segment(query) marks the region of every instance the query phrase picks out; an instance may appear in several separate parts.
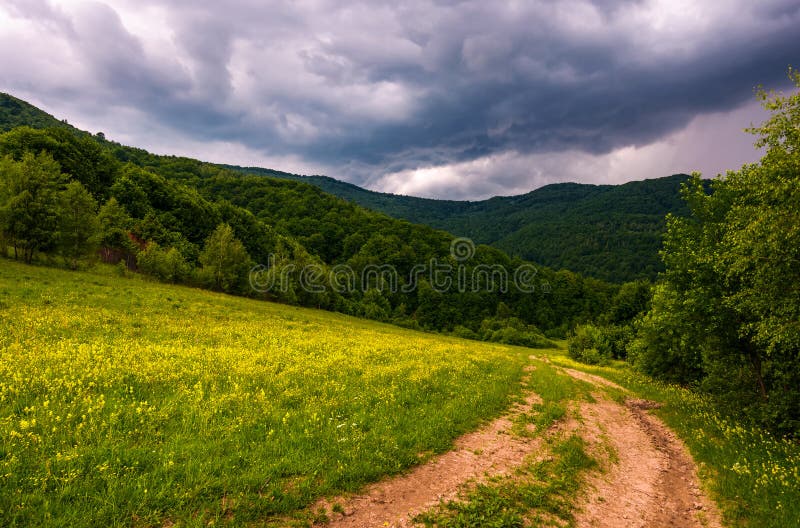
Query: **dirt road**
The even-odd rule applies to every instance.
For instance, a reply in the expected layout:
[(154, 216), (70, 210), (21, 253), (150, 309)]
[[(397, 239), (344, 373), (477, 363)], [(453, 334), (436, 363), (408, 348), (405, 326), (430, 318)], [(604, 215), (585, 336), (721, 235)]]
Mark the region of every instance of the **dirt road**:
[[(583, 437), (589, 450), (603, 469), (589, 474), (584, 489), (575, 503), (575, 524), (579, 527), (607, 528), (628, 527), (722, 527), (716, 505), (701, 492), (695, 465), (681, 441), (657, 418), (648, 413), (654, 403), (630, 398), (623, 404), (612, 400), (601, 390), (605, 387), (622, 388), (600, 377), (569, 369), (560, 369), (563, 373), (594, 385), (598, 390), (592, 393), (594, 402), (575, 402), (573, 417), (554, 427), (573, 431)], [(414, 516), (444, 501), (456, 499), (463, 488), (496, 475), (508, 475), (528, 457), (544, 457), (548, 453), (543, 436), (521, 437), (511, 433), (512, 417), (528, 410), (538, 400), (535, 394), (527, 394), (524, 404), (517, 405), (506, 415), (456, 441), (454, 449), (400, 475), (369, 486), (359, 495), (325, 500), (316, 505), (327, 510), (330, 522), (325, 525), (333, 528), (410, 527)], [(336, 503), (338, 512), (332, 511)]]

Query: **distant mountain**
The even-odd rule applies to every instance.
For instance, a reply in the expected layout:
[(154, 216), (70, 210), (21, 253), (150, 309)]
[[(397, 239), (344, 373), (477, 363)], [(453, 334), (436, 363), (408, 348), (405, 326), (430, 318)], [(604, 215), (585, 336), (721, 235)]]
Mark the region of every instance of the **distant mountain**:
[(619, 282), (641, 278), (652, 278), (662, 269), (658, 254), (667, 213), (682, 215), (688, 211), (680, 196), (680, 186), (689, 176), (683, 174), (616, 185), (596, 185), (572, 183), (552, 184), (519, 196), (497, 197), (480, 201), (454, 201), (429, 199), (375, 192), (325, 176), (300, 176), (268, 169), (227, 166), (237, 171), (310, 183), (325, 191), (367, 208), (416, 223), (421, 223), (501, 249), (508, 253), (557, 269), (564, 268), (601, 279)]

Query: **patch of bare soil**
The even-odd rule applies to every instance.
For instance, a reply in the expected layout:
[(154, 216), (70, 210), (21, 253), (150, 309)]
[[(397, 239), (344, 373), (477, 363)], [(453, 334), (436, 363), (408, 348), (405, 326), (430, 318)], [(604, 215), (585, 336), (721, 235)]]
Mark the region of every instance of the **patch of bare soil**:
[[(542, 438), (525, 438), (510, 434), (513, 418), (523, 412), (530, 410), (531, 406), (541, 400), (535, 394), (528, 394), (524, 404), (516, 405), (508, 414), (493, 421), (477, 431), (462, 436), (455, 443), (454, 449), (412, 469), (408, 473), (382, 481), (367, 487), (363, 494), (321, 501), (315, 508), (326, 508), (330, 522), (324, 526), (335, 528), (400, 527), (413, 526), (411, 519), (416, 515), (438, 504), (440, 500), (448, 501), (456, 498), (459, 490), (468, 482), (480, 482), (489, 477), (508, 474), (528, 456), (541, 447)], [(344, 514), (332, 512), (332, 506), (337, 503), (342, 506)]]
[[(584, 423), (577, 430), (587, 442), (594, 456), (605, 461), (605, 472), (589, 476), (589, 492), (582, 504), (577, 505), (575, 524), (579, 527), (610, 528), (625, 527), (721, 527), (720, 517), (715, 505), (700, 490), (695, 465), (681, 441), (657, 418), (646, 412), (658, 405), (653, 402), (630, 399), (623, 406), (598, 393), (594, 395), (596, 403), (581, 403), (579, 410)], [(585, 380), (584, 374), (574, 375), (573, 371), (565, 369), (566, 373)]]
[(625, 392), (629, 392), (625, 388), (615, 383), (600, 376), (595, 375), (568, 368), (561, 368), (561, 370), (576, 379), (587, 382), (594, 385), (601, 385), (619, 390)]

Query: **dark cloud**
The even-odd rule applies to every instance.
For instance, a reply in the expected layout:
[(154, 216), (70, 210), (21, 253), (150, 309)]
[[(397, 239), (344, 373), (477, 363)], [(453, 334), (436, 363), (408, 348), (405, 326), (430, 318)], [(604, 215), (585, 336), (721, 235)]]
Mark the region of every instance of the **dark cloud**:
[[(329, 168), (333, 175), (361, 183), (417, 168), (570, 152), (602, 157), (623, 148), (647, 146), (683, 129), (698, 115), (730, 111), (751, 100), (754, 85), (782, 85), (787, 65), (800, 62), (800, 11), (797, 1), (701, 3), (696, 2), (607, 0), (560, 2), (413, 1), (360, 3), (317, 0), (308, 2), (198, 1), (155, 2), (124, 0), (79, 5), (14, 0), (5, 7), (10, 17), (42, 27), (70, 51), (64, 55), (86, 70), (85, 82), (65, 89), (62, 82), (41, 83), (39, 93), (69, 94), (76, 106), (88, 109), (91, 103), (131, 109), (193, 141), (227, 141), (271, 157), (290, 156)], [(482, 171), (492, 182), (473, 182), (477, 193), (536, 179), (510, 181), (498, 172)], [(1, 79), (8, 89), (31, 86), (24, 71), (15, 71)]]

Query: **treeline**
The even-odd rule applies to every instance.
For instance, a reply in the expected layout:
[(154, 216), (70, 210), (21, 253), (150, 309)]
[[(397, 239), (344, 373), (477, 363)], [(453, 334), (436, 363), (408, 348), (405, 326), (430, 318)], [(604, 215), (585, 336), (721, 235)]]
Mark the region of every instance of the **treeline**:
[[(570, 354), (578, 360), (597, 363), (612, 357), (626, 358), (644, 372), (660, 379), (697, 387), (717, 397), (721, 404), (782, 435), (800, 435), (800, 218), (800, 91), (788, 96), (760, 92), (763, 106), (773, 114), (762, 126), (749, 130), (758, 136), (755, 147), (767, 149), (761, 161), (712, 180), (710, 187), (696, 175), (683, 187), (683, 196), (692, 214), (688, 218), (669, 217), (662, 257), (666, 270), (652, 290), (652, 298), (633, 323), (621, 327), (602, 320), (578, 328), (569, 345)], [(800, 73), (790, 70), (790, 77), (800, 89)]]
[[(476, 266), (499, 267), (512, 271), (528, 263), (486, 246), (478, 246), (467, 262), (456, 259), (450, 252), (451, 235), (363, 209), (306, 184), (234, 173), (218, 166), (184, 158), (157, 156), (63, 127), (43, 129), (18, 127), (0, 136), (0, 229), (5, 253), (32, 261), (36, 255), (60, 255), (68, 266), (75, 267), (97, 256), (164, 281), (185, 283), (288, 303), (317, 307), (423, 329), (450, 332), (481, 339), (528, 344), (547, 344), (546, 337), (564, 336), (573, 325), (596, 318), (618, 287), (569, 272), (537, 268), (533, 291), (491, 289), (472, 283)], [(319, 280), (344, 265), (359, 277), (370, 267), (392, 266), (400, 282), (393, 289), (380, 274), (370, 276), (367, 284), (343, 291), (309, 285), (300, 272), (310, 266), (320, 270)], [(468, 280), (464, 288), (440, 288), (424, 275), (411, 285), (414, 267), (435, 261), (454, 268), (463, 267)], [(258, 263), (282, 272), (281, 287), (262, 292), (250, 287), (249, 270)], [(80, 234), (70, 234), (69, 225), (80, 226)]]

